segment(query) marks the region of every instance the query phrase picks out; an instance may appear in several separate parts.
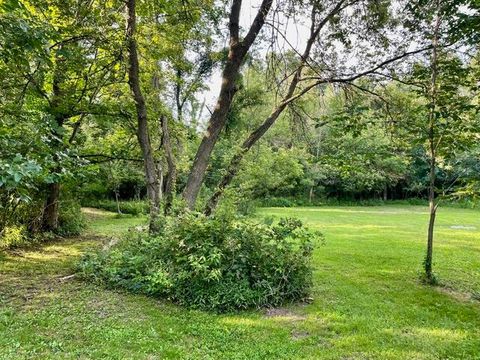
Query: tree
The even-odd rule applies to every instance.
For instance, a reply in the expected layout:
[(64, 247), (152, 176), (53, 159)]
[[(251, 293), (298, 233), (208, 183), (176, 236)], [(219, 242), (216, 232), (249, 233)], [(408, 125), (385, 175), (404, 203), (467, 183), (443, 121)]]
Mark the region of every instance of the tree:
[(439, 204), (437, 198), (437, 176), (441, 163), (448, 161), (455, 157), (459, 151), (463, 151), (475, 143), (479, 129), (478, 119), (473, 115), (472, 95), (468, 89), (470, 84), (469, 69), (454, 55), (438, 48), (438, 44), (433, 46), (429, 67), (417, 69), (416, 78), (422, 81), (426, 85), (419, 91), (426, 100), (422, 113), (426, 120), (422, 127), (422, 138), (425, 142), (428, 155), (429, 171), (428, 197), (429, 201), (429, 223), (427, 237), (427, 251), (425, 259), (425, 273), (427, 281), (431, 283), (435, 282), (432, 265), (433, 259), (433, 244), (435, 220)]
[(228, 57), (223, 69), (221, 88), (214, 110), (211, 115), (206, 132), (197, 150), (188, 178), (186, 185), (183, 191), (183, 196), (189, 208), (194, 208), (197, 197), (204, 179), (211, 154), (223, 128), (225, 127), (228, 112), (231, 106), (235, 93), (239, 90), (236, 83), (240, 72), (241, 67), (251, 47), (255, 41), (264, 24), (273, 2), (273, 0), (263, 0), (255, 17), (247, 33), (243, 39), (240, 39), (240, 29), (239, 25), (242, 0), (233, 0), (230, 10), (229, 19), (229, 42)]
[[(429, 57), (424, 64), (416, 64), (413, 69), (412, 78), (407, 81), (416, 84), (417, 93), (424, 99), (424, 103), (419, 105), (418, 112), (419, 116), (414, 122), (413, 131), (419, 142), (424, 144), (428, 157), (428, 183), (429, 221), (427, 235), (427, 248), (424, 262), (425, 278), (427, 282), (432, 284), (436, 282), (433, 272), (433, 250), (435, 221), (439, 204), (437, 197), (437, 176), (441, 164), (453, 159), (459, 150), (464, 150), (474, 144), (479, 128), (478, 120), (472, 112), (474, 108), (472, 101), (474, 94), (471, 90), (476, 80), (472, 81), (471, 73), (472, 69), (469, 63), (464, 61), (455, 46), (462, 45), (472, 50), (468, 44), (471, 40), (471, 26), (465, 26), (465, 22), (460, 20), (465, 18), (462, 6), (470, 6), (470, 12), (475, 4), (469, 1), (453, 1), (441, 2), (437, 0), (424, 3), (420, 14), (419, 8), (414, 8), (419, 22), (418, 27), (422, 29), (425, 39), (431, 42), (431, 49)], [(462, 33), (464, 37), (458, 37), (458, 33)]]
[[(238, 153), (234, 155), (226, 170), (225, 175), (220, 181), (215, 192), (209, 199), (205, 208), (205, 213), (210, 214), (214, 211), (224, 190), (231, 182), (238, 172), (243, 157), (264, 135), (277, 120), (286, 108), (313, 89), (326, 84), (337, 84), (358, 87), (354, 82), (362, 77), (383, 75), (382, 71), (394, 64), (411, 56), (426, 51), (423, 47), (413, 50), (404, 49), (392, 39), (383, 36), (381, 29), (394, 26), (395, 20), (387, 2), (378, 3), (367, 1), (344, 1), (340, 0), (332, 4), (327, 4), (316, 2), (309, 3), (310, 12), (310, 32), (303, 53), (297, 55), (292, 68), (288, 66), (279, 83), (288, 85), (284, 86), (285, 93), (274, 107), (270, 114), (243, 142)], [(345, 62), (349, 51), (353, 48), (352, 41), (358, 35), (358, 46), (362, 48), (364, 38), (370, 37), (371, 46), (377, 46), (376, 51), (366, 52), (358, 57), (357, 63), (349, 68), (337, 62), (338, 58), (345, 57)], [(347, 50), (335, 50), (343, 45)]]
[[(57, 1), (13, 2), (6, 3), (13, 7), (14, 19), (25, 28), (31, 27), (34, 33), (30, 35), (30, 46), (24, 47), (24, 37), (18, 36), (12, 39), (12, 50), (1, 55), (4, 66), (15, 73), (11, 86), (19, 88), (19, 95), (15, 100), (18, 104), (16, 111), (20, 111), (31, 103), (45, 115), (44, 124), (50, 131), (48, 143), (49, 151), (46, 157), (51, 159), (50, 174), (45, 185), (45, 204), (43, 210), (43, 229), (55, 231), (58, 227), (60, 188), (61, 178), (71, 170), (64, 167), (71, 161), (75, 146), (74, 141), (85, 117), (99, 108), (99, 91), (117, 81), (117, 73), (113, 71), (121, 55), (113, 44), (117, 40), (115, 26), (116, 20), (114, 7), (101, 5), (95, 2), (84, 3)], [(20, 67), (17, 63), (18, 52), (23, 52), (27, 55)], [(43, 29), (43, 43), (39, 43), (40, 29)]]
[(157, 165), (154, 158), (148, 127), (147, 109), (145, 100), (140, 86), (139, 69), (139, 63), (137, 51), (136, 32), (136, 0), (127, 0), (127, 47), (129, 56), (128, 71), (129, 84), (135, 103), (137, 115), (137, 136), (143, 156), (148, 198), (150, 202), (150, 216), (149, 229), (151, 233), (155, 233), (158, 229), (156, 228), (158, 215), (160, 210), (161, 190), (158, 173)]
[[(198, 31), (197, 26), (209, 21), (208, 16), (202, 16), (201, 9), (208, 14), (212, 3), (208, 0), (193, 4), (181, 1), (175, 2), (157, 1), (152, 4), (140, 2), (141, 18), (140, 29), (137, 25), (137, 1), (127, 1), (127, 22), (126, 41), (128, 53), (128, 74), (130, 90), (135, 104), (137, 117), (136, 135), (143, 155), (148, 197), (151, 206), (150, 217), (150, 230), (154, 233), (157, 229), (155, 223), (160, 211), (161, 203), (165, 194), (164, 210), (167, 214), (174, 197), (177, 170), (172, 141), (172, 132), (169, 124), (173, 111), (169, 110), (165, 104), (167, 97), (163, 94), (172, 76), (170, 69), (185, 63), (191, 39), (197, 37), (193, 42), (195, 47), (202, 47), (204, 42), (208, 42), (209, 31)], [(194, 80), (189, 91), (181, 96), (177, 88), (177, 116), (181, 116), (185, 103), (201, 88)], [(167, 172), (163, 169), (166, 161)], [(180, 81), (176, 78), (173, 82)]]

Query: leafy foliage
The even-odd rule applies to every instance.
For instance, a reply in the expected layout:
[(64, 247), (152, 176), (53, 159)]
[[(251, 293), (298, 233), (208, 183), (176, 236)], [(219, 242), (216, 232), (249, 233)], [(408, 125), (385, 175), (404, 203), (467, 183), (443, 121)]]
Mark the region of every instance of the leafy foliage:
[(85, 257), (79, 267), (84, 277), (102, 282), (110, 286), (169, 299), (185, 306), (222, 312), (255, 307), (275, 306), (285, 302), (302, 300), (309, 294), (312, 272), (310, 261), (314, 243), (322, 237), (320, 233), (306, 230), (298, 219), (282, 219), (278, 224), (270, 225), (242, 219), (210, 218), (194, 213), (188, 213), (175, 218), (164, 218), (162, 234), (154, 238), (143, 233), (131, 232), (119, 243), (106, 250)]
[(0, 160), (0, 210), (2, 215), (0, 215), (0, 234), (7, 225), (15, 222), (19, 215), (23, 207), (32, 202), (31, 192), (36, 189), (35, 183), (39, 181), (37, 178), (41, 171), (40, 166), (33, 160), (25, 159), (22, 155), (18, 154), (9, 161)]
[(81, 211), (80, 204), (75, 201), (64, 201), (61, 210), (59, 214), (59, 227), (56, 233), (62, 236), (75, 236), (80, 235), (87, 225), (86, 220)]
[(10, 248), (18, 246), (23, 245), (28, 242), (26, 240), (27, 238), (25, 228), (22, 226), (18, 226), (12, 225), (14, 226), (8, 226), (3, 228), (2, 232), (0, 235), (0, 249)]

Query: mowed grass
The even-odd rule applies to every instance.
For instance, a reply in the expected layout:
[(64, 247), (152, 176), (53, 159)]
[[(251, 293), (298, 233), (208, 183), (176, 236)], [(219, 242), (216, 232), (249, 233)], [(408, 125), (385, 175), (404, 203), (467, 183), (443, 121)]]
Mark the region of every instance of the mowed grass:
[(118, 218), (114, 214), (87, 209), (92, 224), (89, 233), (82, 237), (49, 244), (38, 248), (0, 253), (0, 359), (300, 359), (480, 359), (480, 211), (440, 208), (435, 243), (435, 270), (442, 286), (432, 287), (422, 285), (418, 279), (424, 254), (427, 216), (426, 208), (409, 206), (384, 206), (380, 207), (333, 207), (280, 209), (276, 208), (260, 209), (257, 216), (297, 217), (326, 234), (326, 242), (317, 246), (314, 257), (315, 273), (312, 303), (291, 305), (269, 311), (256, 311), (219, 315), (184, 309), (160, 300), (105, 289), (67, 276), (73, 274), (75, 263), (81, 254), (108, 241), (105, 237), (116, 237), (130, 227), (145, 224), (145, 218)]

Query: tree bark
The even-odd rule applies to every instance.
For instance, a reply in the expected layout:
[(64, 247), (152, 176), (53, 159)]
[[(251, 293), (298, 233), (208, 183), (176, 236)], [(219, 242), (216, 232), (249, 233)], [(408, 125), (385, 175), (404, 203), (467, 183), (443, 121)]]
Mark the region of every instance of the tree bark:
[(181, 122), (183, 117), (183, 104), (181, 97), (181, 92), (182, 86), (181, 88), (182, 74), (183, 76), (182, 71), (178, 68), (177, 67), (176, 74), (175, 95), (175, 99), (177, 115), (177, 119)]
[(119, 194), (118, 189), (115, 189), (114, 191), (115, 197), (117, 208), (117, 213), (120, 214), (121, 214), (121, 212), (119, 200)]
[(148, 128), (147, 110), (145, 100), (140, 87), (139, 68), (139, 64), (137, 51), (136, 32), (136, 0), (127, 0), (127, 35), (126, 39), (127, 43), (129, 63), (128, 66), (128, 81), (135, 103), (137, 115), (137, 137), (142, 152), (144, 163), (144, 167), (147, 189), (147, 194), (150, 204), (150, 215), (149, 230), (152, 234), (158, 231), (157, 224), (160, 208), (160, 186), (158, 176), (158, 171), (153, 154)]
[(183, 192), (183, 197), (189, 209), (193, 209), (206, 172), (213, 149), (219, 137), (221, 131), (225, 126), (227, 119), (227, 115), (232, 103), (234, 96), (237, 91), (236, 82), (242, 64), (250, 48), (264, 24), (266, 16), (270, 10), (273, 0), (263, 0), (259, 10), (246, 36), (243, 41), (239, 41), (239, 19), (242, 0), (233, 0), (230, 12), (229, 23), (230, 36), (228, 57), (222, 75), (222, 84), (215, 108), (210, 118), (208, 127), (196, 154), (188, 177), (186, 186)]
[[(57, 152), (62, 150), (62, 133), (57, 130), (63, 127), (66, 116), (60, 106), (62, 97), (61, 83), (63, 79), (63, 75), (62, 71), (59, 67), (61, 60), (57, 55), (54, 60), (56, 62), (53, 76), (52, 87), (52, 97), (50, 103), (50, 113), (54, 116), (56, 128), (52, 130), (52, 140), (51, 145), (53, 152), (53, 158), (57, 165), (52, 171), (54, 175), (59, 174), (61, 170), (58, 163), (60, 160)], [(54, 183), (48, 184), (47, 189), (47, 194), (42, 219), (42, 229), (49, 231), (55, 231), (58, 229), (60, 188), (60, 184), (56, 178)], [(62, 48), (60, 45), (59, 50)]]
[(46, 201), (43, 213), (43, 229), (49, 231), (54, 231), (58, 229), (59, 221), (58, 223), (59, 215), (59, 207), (60, 185), (57, 181), (48, 185), (47, 192), (48, 192)]

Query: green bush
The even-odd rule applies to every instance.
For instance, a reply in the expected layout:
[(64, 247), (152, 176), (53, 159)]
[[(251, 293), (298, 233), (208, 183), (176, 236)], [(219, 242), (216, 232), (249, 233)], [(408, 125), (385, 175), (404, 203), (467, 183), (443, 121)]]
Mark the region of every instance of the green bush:
[[(82, 231), (86, 228), (87, 224), (86, 220), (81, 211), (80, 205), (76, 202), (71, 200), (67, 201), (62, 200), (60, 204), (59, 221), (59, 228), (54, 232), (43, 232), (37, 229), (39, 225), (32, 225), (31, 214), (35, 214), (36, 208), (32, 206), (32, 209), (24, 209), (21, 213), (25, 218), (20, 218), (24, 223), (30, 224), (31, 228), (24, 224), (20, 221), (16, 224), (11, 224), (5, 227), (0, 232), (0, 249), (20, 247), (27, 247), (55, 239), (58, 235), (63, 236), (73, 236), (80, 235)], [(36, 214), (37, 220), (39, 215)]]
[(301, 300), (307, 296), (311, 285), (312, 270), (310, 262), (314, 241), (322, 235), (305, 229), (300, 221), (286, 218), (274, 225), (261, 224), (250, 220), (221, 218), (210, 218), (194, 213), (187, 213), (174, 218), (163, 218), (161, 235), (152, 238), (144, 233), (131, 232), (121, 241), (109, 249), (85, 256), (79, 265), (80, 273), (87, 279), (101, 282), (109, 286), (168, 299), (185, 306), (222, 312), (250, 308), (280, 305), (285, 302)]
[(59, 215), (59, 227), (56, 231), (57, 234), (63, 236), (75, 236), (80, 235), (87, 225), (86, 220), (81, 211), (80, 204), (74, 201), (63, 201), (60, 206)]
[(5, 249), (22, 245), (27, 243), (27, 239), (26, 231), (24, 226), (7, 226), (1, 231), (0, 236), (0, 249)]

